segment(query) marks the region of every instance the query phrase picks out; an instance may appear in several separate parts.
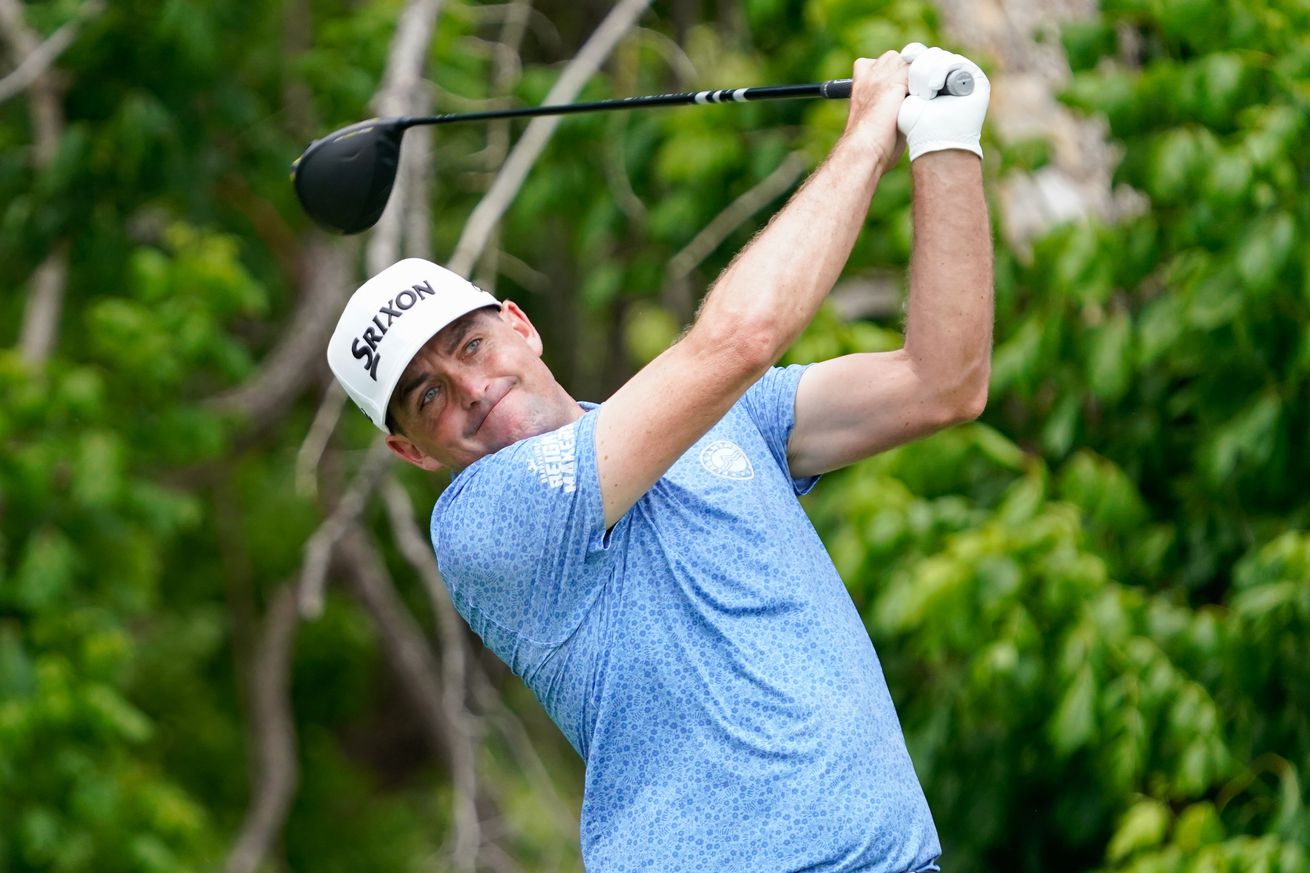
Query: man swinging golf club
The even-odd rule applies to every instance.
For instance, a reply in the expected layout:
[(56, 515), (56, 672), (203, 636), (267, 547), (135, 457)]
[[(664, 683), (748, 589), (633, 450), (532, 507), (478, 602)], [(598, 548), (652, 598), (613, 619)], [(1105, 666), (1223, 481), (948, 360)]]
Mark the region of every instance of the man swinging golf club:
[[(978, 141), (989, 98), (989, 82), (972, 61), (918, 44), (855, 63), (848, 123), (825, 162), (715, 282), (687, 333), (600, 406), (574, 401), (542, 362), (542, 340), (526, 313), (426, 261), (404, 260), (367, 281), (351, 299), (330, 342), (328, 357), (337, 378), (399, 456), (425, 470), (449, 469), (455, 475), (435, 506), (431, 531), (437, 560), (457, 609), (477, 634), (530, 687), (587, 764), (580, 841), (588, 871), (920, 871), (937, 869), (938, 838), (871, 641), (835, 569), (797, 500), (823, 473), (980, 414), (987, 394), (992, 316), (991, 248)], [(912, 163), (914, 236), (905, 346), (896, 352), (857, 354), (781, 370), (773, 365), (811, 320), (849, 256), (880, 177), (899, 158), (902, 134)], [(963, 67), (975, 76), (971, 95), (935, 97), (949, 72)]]

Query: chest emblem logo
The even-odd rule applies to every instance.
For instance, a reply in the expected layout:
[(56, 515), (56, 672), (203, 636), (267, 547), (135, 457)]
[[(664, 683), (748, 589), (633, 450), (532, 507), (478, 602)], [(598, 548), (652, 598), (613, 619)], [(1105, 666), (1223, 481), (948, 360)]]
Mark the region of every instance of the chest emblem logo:
[(715, 440), (703, 448), (699, 456), (702, 466), (710, 473), (719, 477), (734, 480), (749, 480), (754, 478), (754, 471), (749, 458), (740, 446), (728, 440)]

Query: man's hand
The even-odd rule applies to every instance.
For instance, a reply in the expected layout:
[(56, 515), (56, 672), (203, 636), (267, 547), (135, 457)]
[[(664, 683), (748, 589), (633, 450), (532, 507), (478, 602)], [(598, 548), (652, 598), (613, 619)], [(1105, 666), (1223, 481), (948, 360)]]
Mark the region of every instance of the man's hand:
[[(906, 138), (911, 161), (926, 153), (952, 149), (967, 150), (981, 157), (980, 133), (990, 98), (990, 82), (980, 68), (965, 57), (936, 48), (925, 48), (921, 43), (910, 43), (899, 55), (910, 64), (908, 74), (909, 95), (899, 107), (898, 128)], [(974, 91), (965, 97), (938, 93), (949, 74), (958, 69), (968, 70), (974, 77)]]
[(878, 163), (884, 170), (893, 165), (899, 156), (902, 143), (897, 130), (898, 115), (908, 92), (908, 63), (899, 52), (889, 51), (875, 59), (861, 58), (854, 63), (849, 113), (844, 136), (860, 139), (879, 156)]

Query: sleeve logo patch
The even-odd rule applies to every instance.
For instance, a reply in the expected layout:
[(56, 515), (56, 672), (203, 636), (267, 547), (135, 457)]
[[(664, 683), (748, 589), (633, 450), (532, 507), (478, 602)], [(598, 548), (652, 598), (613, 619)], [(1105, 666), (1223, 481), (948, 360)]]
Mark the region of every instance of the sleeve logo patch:
[(536, 474), (542, 485), (561, 490), (565, 495), (576, 492), (577, 469), (576, 458), (576, 422), (561, 429), (541, 436), (533, 444), (531, 457), (527, 469)]
[(732, 480), (749, 480), (754, 478), (753, 467), (749, 458), (741, 447), (731, 441), (719, 439), (712, 442), (703, 448), (699, 456), (702, 466), (713, 475)]

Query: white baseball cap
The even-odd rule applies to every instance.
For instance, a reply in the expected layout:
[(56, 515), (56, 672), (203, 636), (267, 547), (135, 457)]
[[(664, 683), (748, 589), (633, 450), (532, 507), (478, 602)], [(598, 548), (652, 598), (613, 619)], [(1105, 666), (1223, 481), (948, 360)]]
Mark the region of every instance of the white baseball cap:
[(461, 316), (480, 308), (500, 305), (498, 300), (451, 271), (421, 258), (400, 260), (367, 281), (355, 291), (344, 310), (328, 344), (327, 357), (332, 372), (345, 391), (376, 426), (386, 432), (387, 407), (398, 380), (416, 353), (440, 330)]

